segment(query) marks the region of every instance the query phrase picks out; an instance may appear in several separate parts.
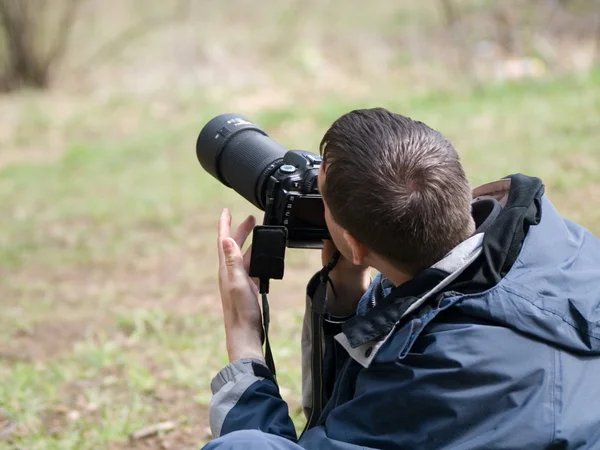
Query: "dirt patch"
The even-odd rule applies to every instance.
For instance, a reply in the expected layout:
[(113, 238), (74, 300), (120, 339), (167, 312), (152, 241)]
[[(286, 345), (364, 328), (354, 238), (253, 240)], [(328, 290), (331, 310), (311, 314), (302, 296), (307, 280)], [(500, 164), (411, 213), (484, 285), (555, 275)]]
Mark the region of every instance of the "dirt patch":
[(208, 407), (199, 404), (193, 400), (194, 393), (186, 389), (161, 388), (154, 394), (153, 399), (156, 406), (156, 411), (163, 411), (159, 414), (153, 415), (152, 422), (147, 424), (146, 426), (167, 422), (173, 422), (175, 426), (171, 431), (155, 433), (140, 439), (131, 438), (124, 442), (117, 442), (108, 447), (112, 450), (129, 449), (198, 449), (204, 443), (212, 438), (208, 426)]
[[(124, 381), (123, 367), (107, 368), (101, 375), (93, 379), (68, 382), (61, 388), (60, 403), (49, 406), (39, 417), (39, 425), (44, 434), (50, 436), (59, 436), (67, 429), (80, 423), (88, 429), (86, 436), (92, 439), (105, 424), (107, 408), (113, 409), (114, 405), (127, 405), (132, 401), (131, 393)], [(143, 401), (151, 406), (151, 415), (146, 416), (146, 421), (141, 429), (165, 422), (172, 422), (175, 426), (169, 431), (152, 434), (140, 439), (127, 438), (109, 443), (107, 448), (111, 450), (132, 449), (197, 449), (211, 438), (208, 422), (208, 407), (200, 404), (194, 400), (195, 392), (188, 388), (162, 386), (144, 395)], [(26, 427), (20, 427), (0, 410), (0, 443), (4, 429), (5, 440), (12, 441), (32, 431)], [(93, 402), (88, 394), (88, 389), (104, 386), (111, 396), (110, 404), (100, 405)], [(107, 386), (107, 380), (112, 380)]]
[[(43, 296), (56, 306), (56, 313), (64, 312), (71, 318), (74, 313), (91, 315), (99, 311), (120, 311), (159, 308), (175, 314), (190, 315), (202, 313), (217, 316), (221, 314), (221, 309), (217, 278), (216, 252), (211, 249), (202, 248), (198, 249), (183, 246), (165, 252), (143, 255), (128, 254), (112, 264), (102, 264), (87, 266), (58, 266), (54, 267), (29, 265), (10, 272), (11, 283), (0, 288), (0, 296), (15, 307), (24, 308), (21, 298), (35, 299)], [(286, 307), (303, 307), (306, 284), (318, 268), (312, 254), (306, 261), (286, 262), (285, 279), (272, 281), (272, 303)]]
[(17, 331), (9, 341), (0, 343), (0, 357), (12, 361), (44, 361), (54, 358), (71, 351), (75, 343), (84, 339), (100, 329), (106, 329), (109, 323), (106, 318), (94, 317), (92, 318), (82, 318), (78, 320), (68, 320), (54, 319), (41, 322), (30, 329)]
[(48, 164), (59, 160), (63, 153), (62, 149), (52, 152), (48, 152), (46, 148), (39, 148), (29, 149), (25, 148), (13, 149), (4, 149), (0, 155), (0, 169), (1, 169), (12, 164)]
[(24, 93), (18, 92), (2, 96), (2, 108), (0, 112), (0, 160), (0, 169), (10, 164), (19, 163), (50, 163), (55, 161), (63, 155), (66, 147), (66, 137), (64, 131), (64, 126), (69, 118), (75, 115), (80, 104), (66, 96), (58, 96), (48, 92)]
[(12, 435), (17, 430), (17, 425), (8, 415), (5, 411), (0, 408), (0, 442), (10, 440)]

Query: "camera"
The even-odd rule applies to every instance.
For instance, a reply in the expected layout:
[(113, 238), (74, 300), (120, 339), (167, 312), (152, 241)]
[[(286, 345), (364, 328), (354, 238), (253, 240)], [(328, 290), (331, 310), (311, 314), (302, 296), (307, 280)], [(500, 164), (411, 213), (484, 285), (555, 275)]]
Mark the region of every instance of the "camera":
[(325, 222), (323, 201), (318, 189), (317, 176), (322, 160), (319, 155), (303, 150), (288, 150), (269, 137), (267, 133), (244, 117), (236, 114), (222, 114), (210, 120), (202, 129), (197, 139), (196, 148), (197, 158), (204, 169), (226, 186), (230, 187), (264, 212), (263, 225), (282, 227), (286, 229), (286, 246), (290, 248), (322, 248), (324, 239), (331, 239)]

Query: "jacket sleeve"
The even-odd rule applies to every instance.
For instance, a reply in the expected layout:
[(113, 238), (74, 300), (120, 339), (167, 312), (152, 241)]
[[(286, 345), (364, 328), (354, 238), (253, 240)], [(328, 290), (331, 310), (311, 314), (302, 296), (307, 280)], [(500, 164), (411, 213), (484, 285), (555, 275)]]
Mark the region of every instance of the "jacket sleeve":
[(211, 388), (213, 395), (210, 403), (209, 416), (210, 426), (213, 437), (217, 438), (231, 432), (243, 430), (259, 430), (286, 438), (295, 442), (297, 438), (293, 423), (289, 415), (288, 406), (281, 397), (275, 378), (265, 364), (260, 361), (251, 359), (242, 359), (233, 362), (221, 370), (212, 381)]
[[(288, 405), (281, 397), (275, 378), (265, 364), (257, 360), (244, 359), (232, 362), (220, 371), (211, 383), (212, 397), (209, 410), (209, 418), (212, 435), (217, 438), (232, 432), (244, 430), (260, 430), (267, 433), (283, 437), (294, 442), (297, 438), (294, 425), (289, 415)], [(307, 289), (306, 310), (302, 332), (302, 383), (303, 399), (302, 403), (307, 419), (312, 409), (312, 379), (311, 354), (313, 346), (313, 332), (311, 308), (312, 297), (319, 282), (318, 273), (310, 281)], [(337, 371), (348, 357), (347, 353), (333, 338), (340, 328), (339, 324), (331, 320), (326, 323), (322, 334), (324, 391), (324, 404), (331, 394)]]

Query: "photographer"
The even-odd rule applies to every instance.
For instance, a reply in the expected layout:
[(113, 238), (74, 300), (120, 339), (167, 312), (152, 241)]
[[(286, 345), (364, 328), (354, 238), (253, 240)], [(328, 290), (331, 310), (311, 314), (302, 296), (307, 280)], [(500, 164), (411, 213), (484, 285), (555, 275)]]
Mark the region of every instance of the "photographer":
[[(455, 149), (441, 134), (418, 122), (380, 108), (350, 112), (335, 121), (320, 143), (323, 160), (317, 180), (325, 206), (325, 219), (332, 238), (321, 251), (325, 266), (339, 249), (340, 259), (325, 279), (318, 273), (309, 283), (303, 338), (303, 405), (310, 424), (299, 440), (275, 379), (265, 363), (262, 347), (263, 332), (256, 285), (249, 276), (241, 248), (255, 224), (250, 217), (231, 235), (229, 210), (224, 211), (219, 222), (219, 280), (230, 364), (213, 379), (210, 424), (215, 439), (205, 447), (209, 449), (507, 449), (600, 449), (600, 272), (600, 241), (580, 226), (562, 218), (544, 194), (544, 187), (540, 179), (517, 174), (477, 188), (472, 192)], [(314, 303), (322, 301), (326, 290), (326, 311), (315, 322)], [(313, 348), (320, 349), (318, 361), (313, 358)], [(371, 282), (371, 267), (379, 273)]]

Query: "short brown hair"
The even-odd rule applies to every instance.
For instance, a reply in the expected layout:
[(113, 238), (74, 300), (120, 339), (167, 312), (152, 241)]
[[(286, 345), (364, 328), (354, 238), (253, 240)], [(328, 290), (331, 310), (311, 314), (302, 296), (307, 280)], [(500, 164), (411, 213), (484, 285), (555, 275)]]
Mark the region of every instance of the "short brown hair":
[(326, 182), (322, 194), (335, 221), (368, 247), (401, 269), (413, 274), (437, 262), (473, 232), (473, 222), (471, 218), (471, 190), (456, 150), (442, 134), (422, 123), (381, 108), (355, 110), (337, 119), (323, 137), (320, 147), (326, 171)]

